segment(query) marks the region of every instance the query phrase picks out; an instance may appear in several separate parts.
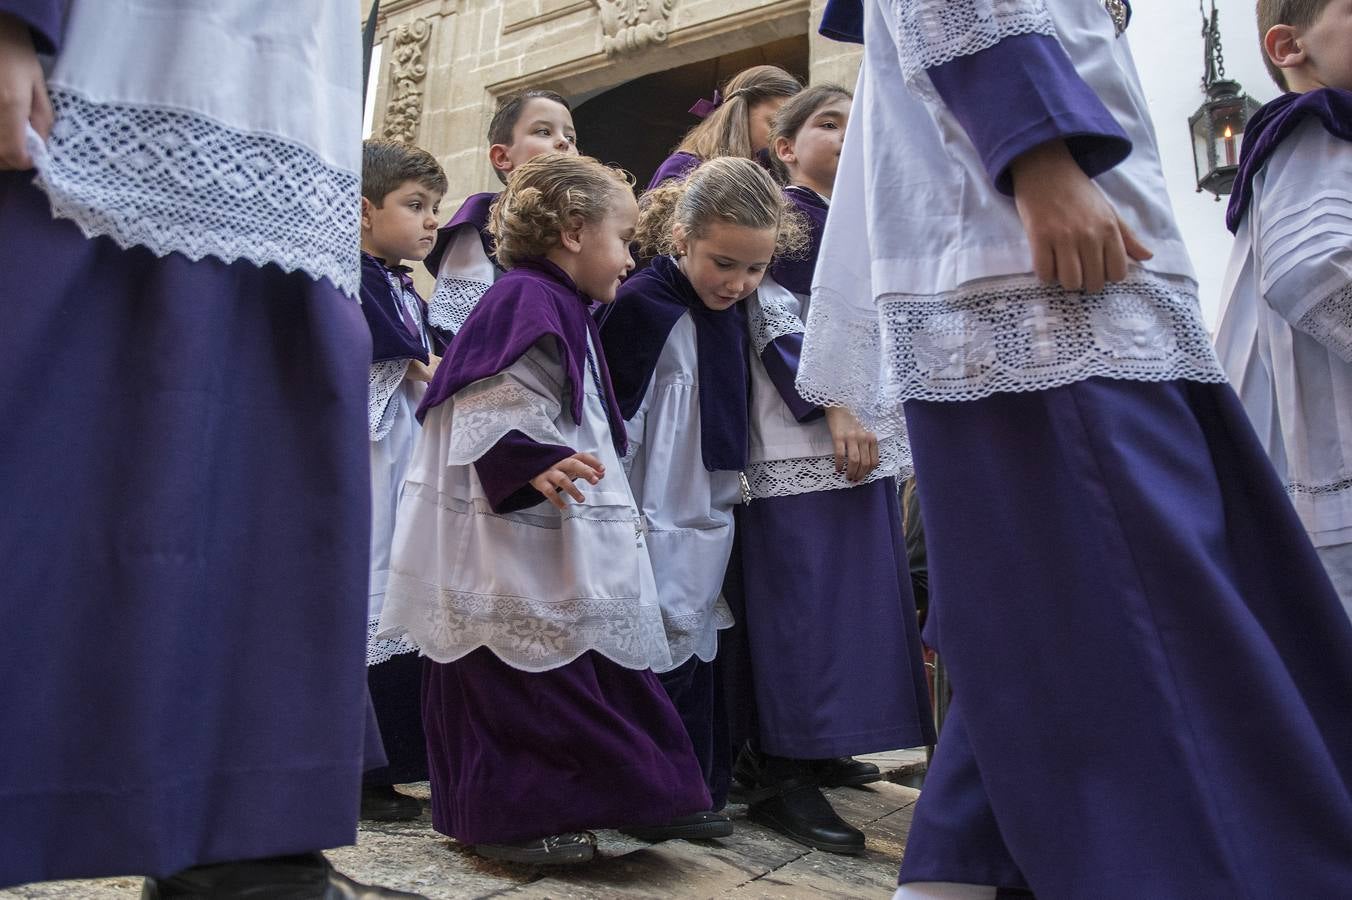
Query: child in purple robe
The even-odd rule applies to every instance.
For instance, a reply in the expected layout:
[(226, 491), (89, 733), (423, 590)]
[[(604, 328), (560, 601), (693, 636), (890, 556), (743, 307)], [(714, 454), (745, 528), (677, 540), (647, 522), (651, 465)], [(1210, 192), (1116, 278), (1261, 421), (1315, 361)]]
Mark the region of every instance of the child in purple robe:
[[(448, 222), (438, 230), (435, 245), (423, 261), (427, 269), (438, 280), (429, 304), (429, 321), (447, 342), (456, 334), (485, 291), (503, 272), (494, 255), (493, 239), (488, 229), (489, 210), (498, 193), (488, 192), (470, 195)], [(570, 106), (563, 96), (545, 89), (528, 89), (508, 98), (493, 116), (488, 129), (488, 159), (497, 177), (505, 184), (509, 175), (526, 161), (550, 152), (577, 155), (577, 139)]]
[(1347, 4), (1329, 2), (1279, 3), (1266, 0), (1258, 4), (1259, 28), (1271, 76), (1288, 92), (1261, 108), (1248, 123), (1226, 223), (1236, 236), (1217, 338), (1218, 352), (1348, 612), (1352, 616), (1352, 13)]
[(431, 250), (437, 227), (437, 207), (448, 185), (443, 170), (430, 153), (400, 142), (367, 140), (363, 146), (361, 240), (362, 248), (361, 303), (374, 343), (367, 391), (372, 491), (371, 565), (368, 607), (367, 678), (389, 765), (363, 774), (362, 818), (390, 821), (416, 818), (422, 810), (417, 800), (395, 790), (393, 784), (426, 781), (426, 754), (420, 716), (420, 666), (411, 643), (375, 639), (389, 573), (389, 557), (399, 496), (420, 426), (414, 414), (439, 360), (440, 345), (426, 324), (426, 307), (413, 286), (405, 260), (419, 260)]
[(631, 444), (625, 467), (645, 524), (671, 660), (658, 674), (689, 732), (717, 809), (726, 801), (731, 760), (720, 691), (716, 690), (712, 661), (718, 649), (718, 630), (732, 625), (732, 616), (720, 593), (733, 541), (733, 506), (742, 500), (742, 472), (747, 462), (747, 337), (741, 302), (755, 290), (776, 252), (796, 249), (805, 231), (772, 178), (751, 160), (724, 157), (703, 164), (686, 179), (649, 191), (643, 198), (638, 241), (653, 263), (626, 281), (602, 319), (602, 341)]
[(805, 89), (781, 108), (771, 135), (773, 157), (788, 200), (810, 226), (807, 253), (779, 259), (747, 306), (751, 348), (751, 437), (747, 479), (751, 500), (740, 512), (741, 586), (756, 726), (734, 772), (749, 802), (749, 817), (819, 850), (848, 853), (864, 850), (864, 834), (836, 815), (819, 788), (866, 784), (881, 777), (877, 767), (851, 758), (856, 754), (932, 744), (934, 739), (918, 624), (904, 549), (896, 479), (910, 468), (904, 433), (873, 434), (844, 406), (822, 407), (804, 400), (794, 387), (813, 277), (852, 98), (842, 87), (820, 84)]
[(626, 175), (589, 158), (552, 154), (522, 164), (494, 205), (490, 225), (505, 274), (485, 293), (436, 373), (420, 410), (425, 425), (400, 502), (381, 636), (407, 635), (426, 656), (423, 699), (435, 828), (489, 857), (527, 863), (576, 863), (592, 858), (595, 842), (589, 829), (621, 827), (646, 838), (697, 837), (727, 831), (727, 818), (714, 813), (688, 736), (652, 670), (670, 665), (642, 520), (624, 475), (625, 431), (588, 303), (609, 303), (634, 262), (628, 252), (639, 214)]
[(688, 132), (674, 151), (661, 165), (650, 180), (649, 187), (655, 187), (670, 179), (682, 179), (701, 163), (723, 155), (761, 160), (768, 166), (769, 134), (775, 114), (787, 99), (802, 89), (801, 83), (792, 75), (777, 66), (761, 65), (743, 70), (728, 81), (712, 100), (700, 100), (689, 112), (703, 120)]

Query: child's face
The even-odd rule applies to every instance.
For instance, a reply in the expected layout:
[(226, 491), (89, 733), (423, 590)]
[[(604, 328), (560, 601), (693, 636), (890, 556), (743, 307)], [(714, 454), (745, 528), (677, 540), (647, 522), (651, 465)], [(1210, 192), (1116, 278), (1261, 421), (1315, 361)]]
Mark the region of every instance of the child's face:
[(580, 232), (580, 247), (573, 270), (574, 279), (580, 291), (595, 301), (603, 303), (612, 303), (623, 278), (634, 268), (635, 263), (630, 253), (630, 246), (635, 237), (639, 209), (631, 192), (623, 191), (612, 204), (610, 211), (601, 221), (583, 226)]
[(845, 97), (838, 98), (817, 108), (800, 129), (794, 139), (782, 138), (777, 141), (776, 152), (790, 172), (791, 181), (811, 188), (829, 198), (835, 178), (852, 101)]
[(576, 133), (571, 115), (567, 108), (555, 101), (537, 96), (526, 101), (514, 126), (511, 144), (494, 144), (489, 148), (490, 161), (497, 170), (505, 175), (531, 159), (549, 153), (561, 153), (577, 155)]
[(420, 261), (434, 248), (441, 195), (410, 179), (385, 196), (381, 205), (377, 206), (365, 198), (362, 199), (361, 231), (363, 249), (393, 264), (403, 260)]
[(789, 97), (773, 97), (757, 102), (748, 109), (750, 138), (753, 153), (767, 149), (774, 118), (778, 111), (787, 101)]
[(701, 237), (687, 239), (682, 225), (675, 225), (674, 232), (681, 270), (691, 283), (703, 304), (711, 310), (725, 310), (749, 296), (759, 285), (773, 257), (777, 237), (774, 229), (760, 229), (720, 222), (710, 225)]
[(1352, 0), (1332, 0), (1323, 9), (1313, 23), (1298, 36), (1297, 40), (1305, 51), (1310, 75), (1318, 84), (1328, 87), (1352, 91)]

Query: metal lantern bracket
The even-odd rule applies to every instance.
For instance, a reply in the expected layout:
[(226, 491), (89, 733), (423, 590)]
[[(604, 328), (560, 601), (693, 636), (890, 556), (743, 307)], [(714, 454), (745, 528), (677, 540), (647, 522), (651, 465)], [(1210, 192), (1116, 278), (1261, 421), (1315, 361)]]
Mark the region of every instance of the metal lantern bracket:
[(1247, 123), (1260, 106), (1256, 101), (1244, 94), (1238, 82), (1228, 79), (1226, 74), (1215, 0), (1211, 0), (1209, 15), (1203, 0), (1199, 0), (1204, 48), (1204, 68), (1201, 84), (1205, 97), (1203, 104), (1189, 119), (1198, 191), (1206, 190), (1219, 199), (1230, 192), (1237, 173), (1243, 137)]

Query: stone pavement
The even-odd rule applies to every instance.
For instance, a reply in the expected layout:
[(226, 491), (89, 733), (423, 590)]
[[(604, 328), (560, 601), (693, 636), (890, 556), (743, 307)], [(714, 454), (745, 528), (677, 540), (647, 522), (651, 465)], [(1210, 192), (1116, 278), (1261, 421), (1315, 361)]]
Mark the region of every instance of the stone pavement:
[[(775, 898), (888, 898), (892, 892), (918, 791), (902, 784), (883, 782), (863, 788), (827, 792), (842, 817), (866, 831), (869, 849), (860, 857), (846, 857), (809, 850), (745, 819), (745, 806), (729, 806), (737, 827), (734, 836), (716, 841), (646, 844), (609, 831), (598, 832), (600, 858), (584, 866), (548, 868), (514, 866), (482, 860), (463, 847), (432, 831), (427, 811), (420, 820), (404, 823), (362, 823), (357, 845), (327, 852), (334, 864), (354, 878), (421, 893), (431, 900), (492, 897), (530, 900), (588, 900), (728, 897), (740, 900), (771, 900)], [(37, 884), (0, 891), (0, 899), (33, 898), (72, 900), (136, 900), (140, 893), (140, 878), (116, 878), (104, 880)], [(893, 781), (913, 781), (924, 765), (923, 751), (901, 751), (871, 757)], [(427, 800), (426, 784), (403, 788)]]

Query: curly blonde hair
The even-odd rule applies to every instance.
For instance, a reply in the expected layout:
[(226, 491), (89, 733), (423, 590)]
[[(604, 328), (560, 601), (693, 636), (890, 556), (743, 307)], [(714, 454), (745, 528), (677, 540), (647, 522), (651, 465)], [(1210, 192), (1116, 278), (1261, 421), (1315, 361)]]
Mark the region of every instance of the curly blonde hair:
[(633, 177), (624, 170), (604, 164), (593, 158), (561, 154), (545, 154), (523, 164), (512, 173), (505, 189), (491, 205), (488, 228), (495, 241), (495, 257), (508, 270), (525, 258), (544, 255), (559, 245), (563, 230), (601, 221), (613, 209), (616, 199), (626, 194), (632, 197)]
[(755, 229), (774, 229), (776, 234), (775, 256), (796, 256), (802, 253), (809, 239), (808, 224), (786, 198), (781, 188), (767, 172), (752, 160), (736, 157), (720, 157), (701, 164), (684, 182), (670, 181), (644, 193), (639, 202), (640, 214), (636, 238), (644, 256), (670, 255), (675, 252), (674, 226), (682, 225), (688, 240), (705, 236), (710, 225), (724, 223)]

